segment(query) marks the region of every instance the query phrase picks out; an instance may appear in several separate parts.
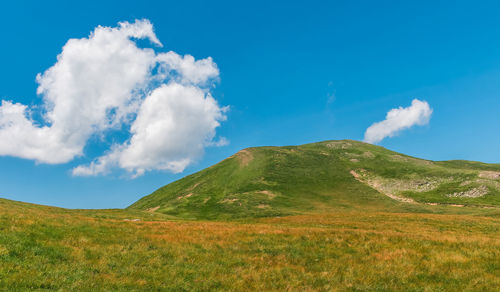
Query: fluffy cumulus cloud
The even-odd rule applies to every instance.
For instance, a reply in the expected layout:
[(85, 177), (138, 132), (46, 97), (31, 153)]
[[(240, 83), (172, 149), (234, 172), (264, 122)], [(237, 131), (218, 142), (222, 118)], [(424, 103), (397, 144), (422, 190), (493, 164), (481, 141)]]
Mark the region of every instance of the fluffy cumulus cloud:
[(140, 108), (136, 118), (131, 127), (132, 136), (129, 141), (112, 149), (109, 153), (101, 157), (87, 166), (81, 166), (74, 169), (74, 175), (86, 175), (103, 173), (113, 165), (132, 171), (138, 176), (148, 170), (157, 169), (169, 170), (175, 172), (180, 172), (203, 152), (204, 147), (208, 141), (212, 141), (215, 135), (215, 130), (219, 125), (219, 121), (224, 119), (223, 113), (225, 109), (221, 109), (212, 97), (199, 88), (191, 85), (182, 85), (175, 82), (163, 85), (153, 91), (145, 99)]
[(392, 137), (401, 131), (409, 128), (415, 125), (424, 125), (428, 124), (433, 111), (432, 110), (427, 102), (414, 99), (412, 102), (411, 106), (404, 108), (401, 107), (389, 110), (384, 121), (373, 123), (365, 132), (364, 141), (370, 143), (377, 143), (388, 137)]
[(98, 26), (87, 38), (71, 39), (66, 43), (53, 66), (37, 77), (38, 86), (37, 93), (43, 98), (41, 120), (33, 120), (31, 111), (27, 106), (9, 101), (2, 101), (0, 108), (0, 154), (35, 160), (40, 163), (66, 163), (83, 154), (85, 147), (92, 136), (104, 136), (114, 130), (129, 129), (131, 137), (123, 143), (114, 145), (102, 156), (95, 159), (89, 164), (76, 167), (73, 171), (73, 175), (92, 175), (105, 174), (115, 167), (123, 168), (135, 175), (140, 175), (149, 170), (166, 170), (180, 172), (202, 155), (206, 146), (220, 144), (223, 138), (215, 141), (216, 129), (225, 118), (226, 108), (220, 106), (210, 93), (212, 86), (219, 76), (219, 70), (211, 58), (197, 60), (191, 55), (182, 56), (174, 52), (158, 53), (152, 48), (140, 48), (136, 42), (137, 38), (149, 40), (152, 46), (157, 48), (163, 46), (154, 33), (152, 24), (146, 20), (138, 20), (133, 23), (124, 22), (113, 28)]

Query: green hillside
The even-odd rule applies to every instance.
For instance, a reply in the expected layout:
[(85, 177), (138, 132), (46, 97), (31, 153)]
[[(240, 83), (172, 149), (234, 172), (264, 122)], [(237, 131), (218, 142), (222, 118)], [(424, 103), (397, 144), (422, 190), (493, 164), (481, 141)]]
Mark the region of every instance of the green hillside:
[[(497, 212), (500, 205), (500, 165), (465, 161), (450, 161), (436, 162), (415, 158), (391, 151), (382, 147), (351, 140), (328, 141), (297, 146), (247, 148), (213, 166), (165, 186), (131, 205), (128, 209), (138, 209), (190, 219), (220, 219), (280, 216), (329, 212), (335, 210), (368, 210), (434, 212), (448, 212), (449, 207), (474, 207), (478, 213)], [(454, 213), (463, 212), (457, 209)]]

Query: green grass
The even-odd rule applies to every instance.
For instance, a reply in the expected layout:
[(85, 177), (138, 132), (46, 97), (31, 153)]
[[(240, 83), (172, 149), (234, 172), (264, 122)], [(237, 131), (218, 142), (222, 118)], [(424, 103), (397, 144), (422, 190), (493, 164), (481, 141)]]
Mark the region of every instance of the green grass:
[[(500, 171), (499, 165), (462, 161), (434, 162), (413, 158), (379, 147), (354, 141), (327, 141), (299, 146), (250, 148), (209, 168), (168, 185), (145, 197), (126, 209), (98, 210), (71, 210), (0, 199), (0, 290), (19, 291), (284, 291), (500, 291), (500, 214), (497, 184), (500, 179), (484, 177)], [(484, 186), (488, 189), (487, 194), (474, 198), (453, 197), (448, 195)], [(411, 203), (401, 202), (388, 196), (411, 199)]]
[[(462, 161), (434, 162), (415, 158), (387, 150), (381, 147), (355, 141), (328, 141), (298, 146), (248, 148), (213, 166), (163, 187), (133, 204), (128, 209), (144, 210), (153, 208), (158, 213), (189, 219), (228, 219), (294, 215), (321, 212), (342, 208), (346, 210), (365, 209), (401, 212), (410, 211), (435, 212), (435, 209), (427, 208), (426, 203), (459, 204), (496, 208), (500, 207), (500, 179), (487, 179), (478, 177), (481, 172), (488, 171), (500, 172), (500, 165)], [(458, 197), (449, 196), (455, 193), (473, 189), (483, 185), (488, 188), (488, 193), (476, 198)], [(388, 197), (384, 193), (410, 198), (422, 204), (410, 206), (398, 202)], [(353, 176), (351, 170), (363, 174), (358, 180)]]
[[(242, 221), (197, 221), (173, 220), (162, 215), (126, 210), (68, 210), (0, 200), (0, 290), (21, 291), (59, 290), (66, 291), (153, 291), (163, 290), (180, 291), (195, 290), (246, 291), (250, 290), (383, 291), (493, 291), (500, 289), (500, 221), (498, 217), (358, 211), (337, 210), (331, 213), (274, 218), (246, 219)], [(137, 218), (141, 221), (126, 221)]]

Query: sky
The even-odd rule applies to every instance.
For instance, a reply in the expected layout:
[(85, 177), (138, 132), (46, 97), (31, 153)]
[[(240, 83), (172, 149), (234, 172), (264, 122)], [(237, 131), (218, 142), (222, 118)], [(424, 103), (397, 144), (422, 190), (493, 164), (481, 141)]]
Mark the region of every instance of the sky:
[(0, 197), (22, 201), (71, 208), (123, 208), (164, 185), (214, 164), (246, 147), (270, 145), (295, 145), (326, 140), (349, 139), (362, 140), (413, 156), (434, 160), (463, 159), (500, 164), (500, 32), (499, 3), (495, 1), (275, 1), (225, 1), (42, 1), (3, 1), (0, 5), (0, 101)]

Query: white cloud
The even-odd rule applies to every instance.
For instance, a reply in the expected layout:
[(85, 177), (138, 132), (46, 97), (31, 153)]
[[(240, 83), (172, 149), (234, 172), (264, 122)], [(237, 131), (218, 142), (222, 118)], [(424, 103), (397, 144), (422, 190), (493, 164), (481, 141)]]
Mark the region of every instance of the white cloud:
[(216, 65), (213, 61), (211, 57), (199, 60), (195, 60), (193, 56), (189, 55), (181, 56), (173, 52), (168, 52), (166, 53), (158, 54), (157, 60), (160, 64), (160, 71), (163, 78), (170, 77), (181, 83), (190, 84), (197, 84), (204, 85), (210, 80), (217, 78), (219, 74), (219, 71)]
[(107, 153), (86, 166), (78, 166), (72, 171), (76, 175), (90, 175), (105, 174), (113, 167), (120, 167), (138, 175), (150, 170), (158, 169), (179, 172), (202, 155), (204, 147), (210, 145), (215, 136), (215, 130), (225, 118), (224, 111), (210, 95), (210, 85), (219, 78), (219, 70), (211, 58), (196, 60), (190, 55), (181, 56), (173, 52), (157, 53), (151, 48), (139, 48), (133, 39), (147, 39), (156, 46), (162, 46), (154, 33), (152, 24), (147, 20), (137, 20), (133, 23), (123, 22), (114, 28), (98, 26), (87, 38), (68, 40), (53, 66), (37, 77), (38, 86), (37, 93), (43, 97), (43, 119), (40, 124), (32, 120), (29, 108), (24, 105), (3, 100), (0, 109), (0, 154), (35, 160), (42, 163), (66, 163), (81, 155), (90, 138), (94, 135), (105, 135), (111, 130), (130, 127), (131, 138), (121, 145), (113, 145)]
[(366, 130), (365, 134), (364, 141), (370, 143), (377, 143), (388, 137), (392, 137), (396, 135), (401, 131), (409, 128), (415, 125), (424, 125), (428, 124), (433, 111), (427, 102), (414, 99), (412, 102), (411, 106), (404, 108), (401, 107), (390, 110), (387, 114), (385, 120), (373, 124)]
[(220, 108), (210, 94), (192, 85), (183, 85), (173, 82), (155, 89), (150, 95), (146, 97), (131, 128), (132, 137), (129, 141), (115, 148), (106, 155), (99, 158), (87, 167), (81, 166), (73, 170), (75, 175), (94, 175), (105, 173), (109, 167), (118, 166), (139, 175), (149, 170), (156, 169), (169, 170), (173, 172), (180, 172), (195, 159), (203, 154), (204, 147), (211, 143), (215, 135), (215, 130), (219, 125), (219, 121), (224, 120), (224, 108)]

